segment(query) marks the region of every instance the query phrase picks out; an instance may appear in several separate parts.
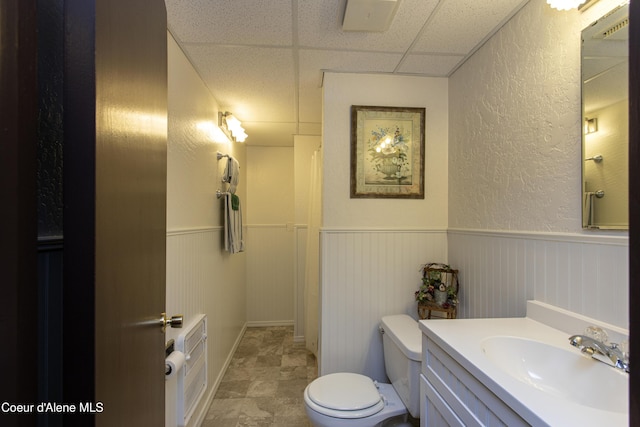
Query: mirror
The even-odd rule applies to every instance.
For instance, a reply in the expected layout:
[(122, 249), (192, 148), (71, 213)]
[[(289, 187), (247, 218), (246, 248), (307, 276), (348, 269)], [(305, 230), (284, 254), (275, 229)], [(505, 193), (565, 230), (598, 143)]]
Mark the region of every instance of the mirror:
[(582, 144), (583, 163), (582, 174), (583, 228), (592, 229), (628, 229), (628, 63), (628, 39), (629, 7), (627, 3), (613, 10), (582, 31), (582, 117), (583, 121)]

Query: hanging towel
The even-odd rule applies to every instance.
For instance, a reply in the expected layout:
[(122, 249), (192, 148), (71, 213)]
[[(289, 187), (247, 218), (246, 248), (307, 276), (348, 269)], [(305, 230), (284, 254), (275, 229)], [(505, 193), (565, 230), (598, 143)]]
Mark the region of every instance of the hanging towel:
[(583, 211), (582, 209), (583, 217), (583, 226), (590, 227), (594, 225), (594, 204), (595, 192), (585, 192), (584, 194)]
[(237, 186), (239, 182), (239, 162), (233, 157), (229, 156), (224, 172), (222, 180), (224, 182), (229, 183), (228, 191), (233, 194), (235, 193)]
[(234, 194), (231, 195), (232, 206), (232, 210), (237, 211), (239, 210), (240, 204), (240, 200), (238, 196)]
[[(240, 205), (240, 201), (238, 197), (229, 193), (224, 194), (225, 206), (224, 212), (225, 216), (225, 250), (232, 254), (244, 251), (244, 246), (242, 220), (242, 214)], [(232, 198), (237, 198), (238, 209), (234, 211)]]

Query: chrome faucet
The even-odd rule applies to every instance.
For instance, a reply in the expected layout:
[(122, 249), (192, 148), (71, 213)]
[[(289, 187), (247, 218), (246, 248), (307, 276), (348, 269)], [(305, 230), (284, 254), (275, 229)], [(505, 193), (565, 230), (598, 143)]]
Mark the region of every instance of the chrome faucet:
[(630, 369), (630, 364), (629, 359), (625, 353), (620, 349), (616, 343), (609, 343), (609, 345), (588, 336), (582, 335), (574, 335), (569, 338), (570, 344), (580, 349), (582, 353), (590, 355), (597, 360), (629, 373)]

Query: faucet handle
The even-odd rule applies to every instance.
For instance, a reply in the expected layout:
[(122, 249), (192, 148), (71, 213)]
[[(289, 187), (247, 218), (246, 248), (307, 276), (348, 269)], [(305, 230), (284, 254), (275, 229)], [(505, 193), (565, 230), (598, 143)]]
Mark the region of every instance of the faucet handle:
[(619, 346), (618, 346), (623, 355), (624, 360), (627, 364), (628, 363), (630, 358), (630, 345), (629, 340), (624, 340), (620, 342)]
[(595, 326), (590, 326), (586, 328), (584, 335), (595, 340), (600, 342), (604, 344), (608, 344), (608, 335), (606, 331), (599, 327)]

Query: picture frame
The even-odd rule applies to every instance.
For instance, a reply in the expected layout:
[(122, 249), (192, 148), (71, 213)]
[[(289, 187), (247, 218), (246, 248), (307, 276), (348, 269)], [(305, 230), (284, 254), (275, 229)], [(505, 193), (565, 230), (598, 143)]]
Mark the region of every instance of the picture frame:
[(424, 161), (425, 139), (425, 108), (368, 106), (351, 105), (351, 198), (391, 198), (424, 199)]

